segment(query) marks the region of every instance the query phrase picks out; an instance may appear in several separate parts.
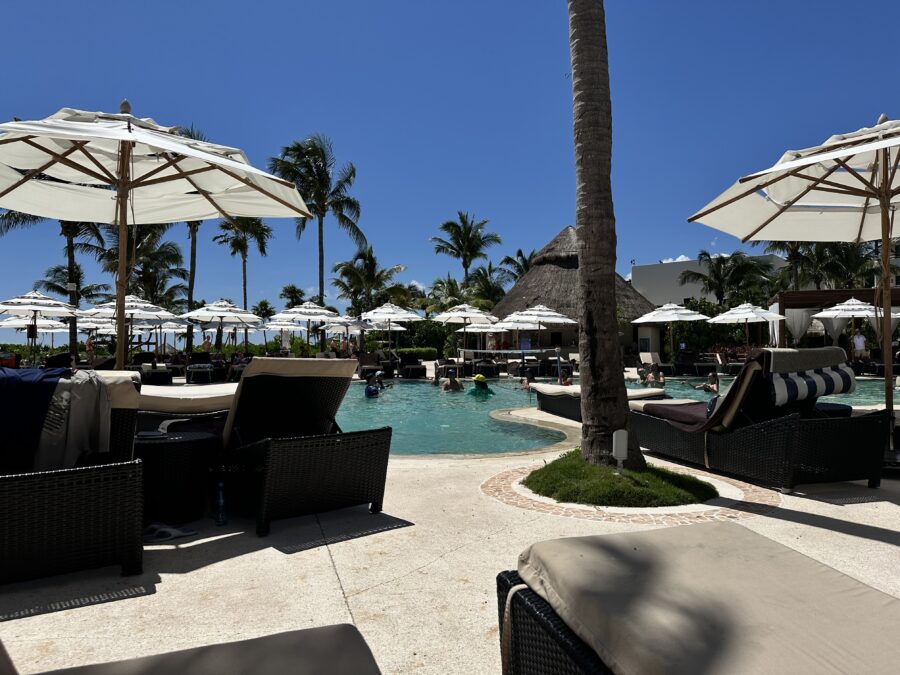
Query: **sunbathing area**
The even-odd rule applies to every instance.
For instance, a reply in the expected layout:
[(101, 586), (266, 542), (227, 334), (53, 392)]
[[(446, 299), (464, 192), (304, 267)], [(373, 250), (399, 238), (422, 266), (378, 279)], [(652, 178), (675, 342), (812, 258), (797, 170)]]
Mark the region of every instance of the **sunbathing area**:
[[(782, 4), (778, 16), (739, 5), (585, 0), (515, 6), (479, 2), (388, 4), (348, 0), (341, 3), (271, 3), (247, 8), (124, 4), (113, 13), (60, 4), (43, 8), (39, 35), (32, 7), (9, 6), (7, 49), (28, 56), (5, 69), (0, 112), (0, 511), (0, 675), (413, 675), (892, 674), (900, 667), (900, 448), (900, 239), (892, 231), (900, 199), (900, 123), (879, 110), (900, 105), (877, 71), (853, 66), (873, 46), (865, 30), (843, 35), (842, 50), (822, 50), (815, 36), (869, 17), (839, 1)], [(838, 82), (854, 82), (854, 97), (834, 96)], [(887, 6), (878, 21), (900, 20), (900, 7)]]

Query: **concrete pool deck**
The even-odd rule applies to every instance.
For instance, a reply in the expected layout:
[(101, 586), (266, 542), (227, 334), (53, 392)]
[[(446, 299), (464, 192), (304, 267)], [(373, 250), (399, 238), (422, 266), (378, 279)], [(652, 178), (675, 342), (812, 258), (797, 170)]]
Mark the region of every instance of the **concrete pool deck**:
[[(192, 524), (199, 536), (145, 548), (144, 575), (122, 578), (115, 567), (2, 586), (0, 594), (0, 636), (22, 673), (131, 657), (333, 623), (353, 622), (365, 637), (384, 673), (500, 673), (494, 576), (500, 571), (515, 568), (518, 553), (534, 541), (559, 537), (647, 529), (674, 524), (692, 516), (667, 510), (619, 515), (605, 511), (597, 519), (564, 512), (548, 503), (546, 510), (504, 502), (507, 487), (491, 494), (491, 487), (505, 473), (539, 465), (554, 458), (578, 436), (578, 424), (531, 410), (512, 413), (531, 422), (551, 422), (568, 430), (570, 442), (550, 450), (492, 456), (393, 456), (390, 461), (383, 514), (371, 515), (363, 508), (273, 522), (271, 537), (257, 539), (251, 520), (235, 519), (222, 528), (207, 520)], [(900, 476), (894, 472), (876, 491), (855, 483), (802, 486), (791, 496), (733, 481), (722, 497), (743, 514), (736, 522), (900, 599)], [(764, 500), (757, 512), (746, 512), (740, 504), (748, 496)], [(673, 466), (651, 458), (652, 464)]]

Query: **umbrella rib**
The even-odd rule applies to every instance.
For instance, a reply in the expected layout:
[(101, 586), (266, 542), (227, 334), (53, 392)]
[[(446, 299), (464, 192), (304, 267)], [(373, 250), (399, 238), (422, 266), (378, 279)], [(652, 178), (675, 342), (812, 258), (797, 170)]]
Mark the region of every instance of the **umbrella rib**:
[[(785, 174), (761, 183), (738, 195), (688, 218), (688, 222), (694, 222), (703, 217), (735, 202), (759, 190), (767, 187), (786, 178), (790, 177), (800, 172), (803, 168), (799, 168)], [(739, 182), (745, 182), (745, 179), (739, 179)]]
[(898, 163), (900, 163), (900, 152), (895, 153), (895, 157), (891, 171), (889, 180), (888, 185), (892, 185), (898, 168)]
[[(31, 140), (23, 139), (26, 144), (51, 156), (59, 163), (74, 169), (84, 174), (95, 178), (101, 182), (107, 184), (111, 184), (107, 177), (93, 171), (82, 165), (70, 160), (65, 156), (59, 154)], [(77, 146), (85, 143), (85, 141), (73, 141), (73, 144)]]
[[(214, 167), (232, 178), (239, 181), (244, 184), (298, 213), (301, 217), (306, 218), (313, 217), (309, 211), (305, 212), (285, 200), (258, 186), (251, 181), (220, 166)], [(290, 186), (296, 190), (296, 185), (289, 183)]]
[(213, 167), (209, 166), (201, 168), (185, 171), (180, 175), (174, 175), (164, 176), (156, 179), (136, 182), (131, 184), (131, 188), (146, 187), (152, 185), (179, 180), (187, 176), (203, 173), (213, 170)]
[(816, 182), (812, 183), (801, 192), (783, 205), (779, 210), (760, 225), (748, 235), (740, 240), (745, 243), (750, 239), (756, 235), (778, 217), (781, 215), (794, 204), (816, 187), (817, 184), (828, 177), (832, 173), (838, 169), (837, 164), (831, 168)]
[(132, 187), (138, 185), (142, 184), (143, 181), (156, 174), (172, 166), (176, 162), (182, 158), (168, 157), (165, 162), (132, 181)]
[[(871, 196), (867, 196), (863, 205), (857, 236), (855, 240), (857, 243), (861, 241), (863, 226), (868, 213), (867, 213), (869, 206)], [(873, 165), (870, 180), (873, 180), (878, 168), (878, 159), (876, 155), (876, 159)]]
[[(171, 166), (201, 195), (216, 209), (225, 220), (233, 224), (236, 224), (233, 218), (222, 209), (210, 195), (196, 184), (177, 163), (182, 159), (178, 158)], [(165, 153), (166, 158), (171, 156), (167, 153)]]
[(82, 154), (106, 175), (111, 184), (116, 182), (115, 176), (92, 154), (82, 145), (78, 147)]
[[(57, 163), (58, 163), (58, 159), (54, 158), (45, 164), (24, 174), (17, 182), (0, 192), (0, 198), (1, 198), (29, 181), (36, 176), (41, 174), (47, 169)], [(78, 145), (74, 145), (64, 152), (62, 156), (66, 156), (74, 152), (78, 149)]]
[(874, 193), (877, 192), (876, 186), (860, 174), (854, 169), (848, 165), (845, 161), (840, 158), (835, 158), (833, 161), (844, 169)]
[(820, 180), (816, 177), (805, 174), (798, 174), (795, 176), (812, 182), (818, 181), (819, 184), (831, 186), (834, 188), (833, 192), (855, 196), (869, 196), (873, 193), (862, 190), (846, 186), (832, 181), (824, 180)]

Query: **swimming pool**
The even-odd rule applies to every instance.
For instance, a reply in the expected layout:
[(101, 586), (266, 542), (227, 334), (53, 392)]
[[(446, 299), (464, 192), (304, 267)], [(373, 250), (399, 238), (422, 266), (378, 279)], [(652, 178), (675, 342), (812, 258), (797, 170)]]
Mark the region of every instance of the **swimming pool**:
[[(884, 380), (877, 379), (865, 380), (857, 379), (856, 386), (856, 391), (851, 394), (842, 394), (823, 397), (819, 400), (826, 402), (839, 403), (856, 406), (869, 405), (884, 405)], [(708, 401), (713, 395), (693, 388), (694, 385), (705, 383), (706, 378), (686, 378), (684, 379), (667, 379), (665, 388), (667, 394), (673, 398), (685, 398), (703, 401)], [(734, 378), (720, 378), (720, 393), (725, 394)], [(633, 381), (625, 383), (628, 388), (637, 389), (643, 389), (642, 385)]]
[(490, 418), (490, 411), (503, 408), (536, 407), (536, 395), (521, 390), (516, 383), (500, 380), (489, 383), (496, 395), (484, 401), (460, 392), (445, 392), (427, 382), (396, 382), (378, 398), (366, 399), (363, 385), (355, 383), (351, 386), (337, 415), (337, 420), (344, 432), (384, 426), (393, 426), (391, 452), (398, 454), (436, 454), (447, 453), (482, 454), (533, 449), (553, 444), (566, 438), (563, 433), (526, 424), (506, 423)]

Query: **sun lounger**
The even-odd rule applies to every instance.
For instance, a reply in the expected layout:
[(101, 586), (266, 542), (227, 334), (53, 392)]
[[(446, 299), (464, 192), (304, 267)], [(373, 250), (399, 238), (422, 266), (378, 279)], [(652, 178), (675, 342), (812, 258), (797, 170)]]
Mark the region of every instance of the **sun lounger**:
[(235, 392), (223, 432), (225, 479), (228, 484), (229, 502), (256, 512), (258, 536), (268, 535), (271, 520), (367, 503), (373, 512), (381, 511), (390, 448), (391, 428), (342, 434), (334, 420), (357, 364), (351, 359), (282, 359), (254, 358), (247, 366)]
[(401, 353), (399, 357), (399, 367), (401, 378), (408, 379), (422, 378), (426, 377), (426, 369), (420, 359), (416, 358), (409, 354), (405, 353)]
[[(379, 675), (380, 671), (368, 646), (356, 627), (348, 624), (340, 624), (281, 633), (245, 640), (216, 644), (122, 661), (54, 670), (54, 674), (85, 675), (218, 675), (226, 673), (252, 673), (256, 675), (318, 675), (325, 672), (331, 675)], [(6, 674), (12, 665), (0, 643), (0, 673)]]
[[(537, 405), (538, 409), (554, 415), (581, 422), (581, 390), (579, 385), (560, 385), (540, 383), (532, 383), (529, 388), (537, 394)], [(648, 388), (644, 389), (626, 389), (629, 402), (640, 400), (657, 400), (665, 398), (666, 394), (665, 390), (661, 388)]]
[(900, 661), (900, 643), (884, 632), (886, 626), (900, 625), (900, 601), (738, 524), (713, 522), (640, 532), (552, 540), (535, 544), (521, 554), (517, 572), (502, 572), (497, 579), (500, 635), (504, 673), (511, 675), (599, 673), (704, 673), (711, 675), (738, 673), (843, 673), (894, 674)]
[(675, 364), (662, 362), (658, 352), (640, 352), (639, 357), (642, 365), (657, 365), (662, 373), (667, 376), (674, 376), (676, 373)]
[(824, 394), (853, 390), (856, 378), (846, 364), (843, 350), (836, 347), (804, 350), (768, 349), (748, 360), (725, 396), (717, 398), (715, 403), (692, 402), (679, 405), (657, 405), (649, 403), (631, 413), (631, 427), (642, 447), (649, 451), (790, 491), (798, 483), (868, 479), (870, 487), (878, 487), (884, 449), (888, 435), (888, 417), (882, 412), (842, 419), (816, 409), (816, 398)]

